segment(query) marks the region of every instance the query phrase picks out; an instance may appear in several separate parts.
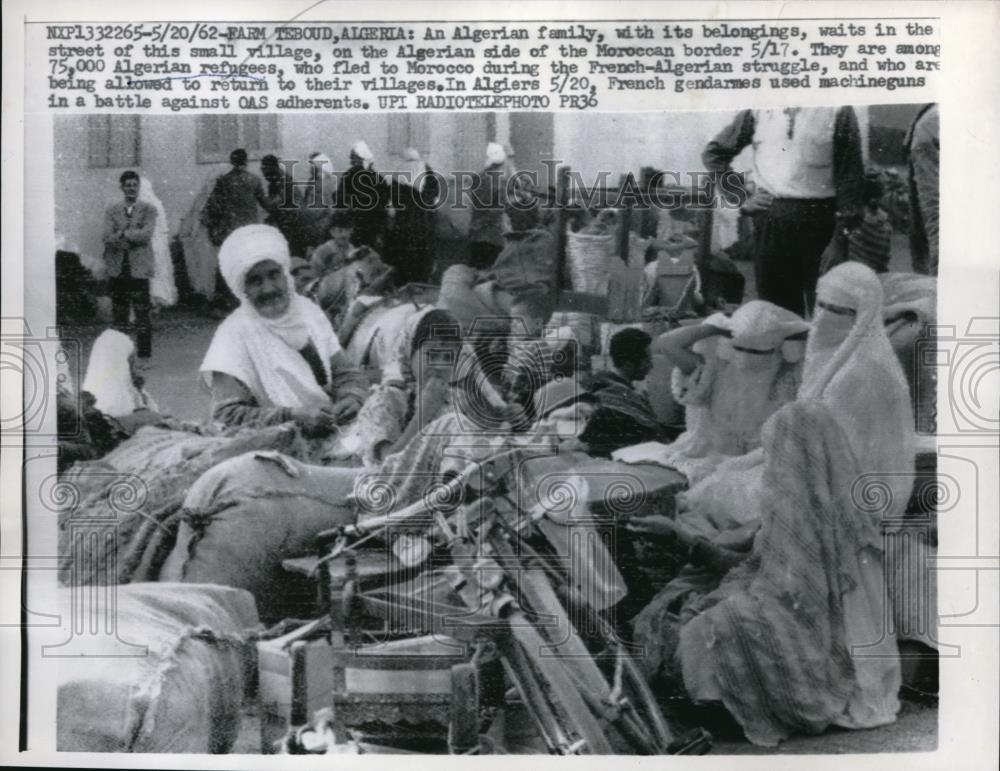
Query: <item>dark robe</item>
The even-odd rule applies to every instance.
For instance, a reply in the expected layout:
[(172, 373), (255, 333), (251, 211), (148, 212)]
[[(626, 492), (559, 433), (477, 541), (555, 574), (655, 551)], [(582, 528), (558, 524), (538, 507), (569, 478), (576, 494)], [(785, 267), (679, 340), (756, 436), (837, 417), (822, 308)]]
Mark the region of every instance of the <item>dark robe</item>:
[(587, 389), (597, 400), (597, 407), (579, 438), (588, 445), (591, 455), (608, 456), (617, 449), (648, 441), (664, 440), (665, 430), (657, 418), (646, 396), (640, 393), (624, 378), (611, 371), (602, 371), (594, 374), (586, 384)]
[(337, 202), (338, 207), (348, 209), (352, 212), (353, 228), (352, 242), (356, 245), (380, 249), (379, 240), (385, 237), (388, 219), (388, 208), (391, 192), (388, 184), (376, 170), (353, 165), (344, 175), (338, 191)]
[(436, 204), (441, 194), (440, 185), (437, 178), (430, 173), (423, 177), (423, 188), (419, 191), (410, 185), (398, 183), (393, 185), (393, 202), (396, 209), (393, 227), (384, 254), (385, 261), (395, 268), (395, 280), (398, 287), (413, 282), (430, 283), (434, 269), (435, 251)]

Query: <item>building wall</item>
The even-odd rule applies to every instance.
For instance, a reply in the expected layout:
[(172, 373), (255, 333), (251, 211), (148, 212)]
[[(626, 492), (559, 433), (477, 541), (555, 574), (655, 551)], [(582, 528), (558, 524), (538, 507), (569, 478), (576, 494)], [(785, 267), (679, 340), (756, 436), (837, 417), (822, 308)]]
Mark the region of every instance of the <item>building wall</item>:
[[(273, 149), (279, 156), (303, 161), (296, 167), (296, 178), (307, 178), (307, 157), (316, 150), (328, 154), (337, 170), (345, 169), (350, 148), (357, 139), (365, 139), (376, 157), (376, 168), (386, 171), (398, 169), (405, 144), (418, 144), (429, 164), (450, 179), (455, 170), (476, 172), (484, 168), (486, 143), (495, 139), (513, 144), (517, 167), (542, 170), (541, 161), (553, 158), (596, 181), (599, 171), (609, 172), (608, 182), (616, 185), (622, 173), (637, 173), (644, 166), (680, 171), (702, 169), (700, 155), (705, 143), (733, 118), (734, 110), (693, 113), (559, 113), (537, 114), (514, 113), (499, 120), (485, 113), (281, 115), (279, 128), (280, 146)], [(88, 168), (86, 116), (55, 116), (56, 234), (74, 244), (81, 253), (96, 258), (102, 253), (101, 226), (105, 206), (120, 197), (117, 179), (124, 168)], [(166, 210), (172, 234), (204, 184), (228, 168), (226, 163), (201, 164), (196, 161), (197, 116), (190, 115), (142, 116), (140, 173), (150, 179)], [(452, 209), (457, 195), (452, 185), (448, 192), (449, 206), (442, 209), (456, 234), (465, 233), (470, 212)], [(743, 153), (734, 166), (749, 169), (750, 152)], [(867, 109), (858, 109), (863, 132), (867, 136)]]
[[(649, 166), (660, 170), (684, 172), (702, 170), (701, 153), (707, 143), (736, 116), (737, 110), (719, 111), (616, 114), (612, 113), (554, 113), (554, 157), (569, 167), (582, 173), (585, 179), (596, 179), (601, 170), (609, 173), (608, 184), (617, 185), (621, 175), (630, 172), (638, 176), (642, 167)], [(868, 107), (855, 107), (859, 122), (867, 159)], [(752, 151), (748, 147), (733, 163), (736, 170), (749, 170), (752, 166)]]
[[(279, 123), (280, 146), (272, 150), (282, 158), (302, 160), (295, 168), (296, 179), (308, 178), (308, 156), (317, 150), (331, 157), (335, 170), (345, 170), (351, 145), (360, 138), (368, 143), (376, 159), (376, 167), (387, 172), (399, 168), (405, 144), (422, 142), (425, 159), (436, 169), (446, 173), (458, 168), (482, 169), (488, 125), (484, 113), (420, 115), (427, 125), (413, 126), (409, 132), (391, 129), (389, 121), (398, 117), (384, 114), (316, 115), (282, 115)], [(55, 231), (83, 254), (95, 258), (102, 254), (101, 230), (104, 208), (121, 197), (117, 179), (124, 168), (89, 168), (87, 122), (86, 116), (57, 116), (54, 122), (55, 158)], [(197, 117), (192, 115), (142, 116), (140, 132), (140, 164), (135, 168), (150, 180), (166, 210), (171, 234), (176, 232), (182, 218), (189, 212), (193, 201), (205, 183), (228, 169), (227, 163), (204, 164), (196, 162)], [(444, 208), (450, 219), (463, 233), (469, 214)], [(454, 190), (449, 191), (449, 201), (454, 202)], [(251, 163), (251, 170), (260, 171), (256, 163)]]
[(600, 172), (608, 172), (607, 184), (617, 185), (621, 175), (630, 172), (637, 176), (643, 166), (650, 166), (661, 170), (682, 172), (703, 170), (700, 155), (706, 143), (734, 117), (736, 111), (689, 113), (556, 113), (554, 129), (554, 147), (556, 158), (583, 175), (584, 179), (597, 181)]

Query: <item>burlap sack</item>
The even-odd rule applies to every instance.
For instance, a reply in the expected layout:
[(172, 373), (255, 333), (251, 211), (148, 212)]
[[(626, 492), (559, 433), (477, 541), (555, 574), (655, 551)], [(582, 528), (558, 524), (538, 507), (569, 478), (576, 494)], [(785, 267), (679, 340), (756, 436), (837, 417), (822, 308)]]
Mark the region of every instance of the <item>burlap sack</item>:
[(211, 583), (246, 589), (253, 594), (262, 619), (269, 620), (292, 616), (304, 609), (291, 603), (297, 579), (282, 569), (282, 560), (315, 553), (317, 532), (355, 522), (355, 509), (349, 501), (359, 469), (331, 468), (305, 464), (280, 454), (250, 453), (222, 462), (201, 476), (190, 490), (183, 504), (184, 520), (180, 525), (175, 548), (162, 568), (159, 580), (192, 583)]
[[(194, 753), (226, 753), (232, 748), (238, 734), (247, 672), (252, 662), (253, 647), (249, 639), (257, 630), (258, 620), (252, 597), (247, 592), (223, 587), (153, 583), (139, 583), (116, 587), (115, 634), (87, 634), (87, 656), (45, 659), (58, 673), (57, 750), (79, 752)], [(69, 587), (60, 589), (62, 618), (68, 629), (82, 610)], [(64, 653), (73, 656), (72, 644), (85, 642), (70, 637)], [(47, 650), (47, 656), (59, 655), (59, 647)]]

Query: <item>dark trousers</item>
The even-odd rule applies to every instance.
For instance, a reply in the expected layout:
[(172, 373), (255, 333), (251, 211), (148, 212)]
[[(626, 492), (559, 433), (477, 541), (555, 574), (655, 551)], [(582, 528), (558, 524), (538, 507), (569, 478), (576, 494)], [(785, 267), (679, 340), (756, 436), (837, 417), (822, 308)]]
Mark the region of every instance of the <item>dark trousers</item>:
[[(112, 305), (114, 327), (126, 333), (135, 333), (137, 349), (137, 356), (146, 358), (151, 355), (152, 334), (151, 315), (151, 305), (148, 279), (132, 277), (127, 271), (127, 267), (123, 267), (122, 275), (111, 278), (109, 282)], [(134, 327), (130, 323), (130, 311), (134, 311), (135, 321)]]
[(836, 208), (834, 199), (799, 200), (795, 199), (775, 199), (767, 210), (754, 215), (755, 241), (755, 272), (757, 297), (804, 316), (813, 309), (821, 257), (834, 232)]

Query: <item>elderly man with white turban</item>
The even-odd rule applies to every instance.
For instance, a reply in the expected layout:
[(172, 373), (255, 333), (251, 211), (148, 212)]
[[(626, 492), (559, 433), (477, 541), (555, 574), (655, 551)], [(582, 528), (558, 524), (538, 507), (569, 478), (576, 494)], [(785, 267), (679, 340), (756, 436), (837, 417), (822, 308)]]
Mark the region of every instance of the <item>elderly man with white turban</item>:
[(374, 155), (365, 141), (358, 141), (352, 147), (350, 153), (350, 168), (344, 173), (338, 193), (337, 206), (348, 209), (352, 212), (354, 227), (352, 239), (356, 246), (368, 246), (379, 252), (382, 248), (381, 240), (385, 237), (388, 220), (388, 208), (392, 192), (387, 182), (374, 168)]
[(295, 420), (308, 435), (321, 436), (355, 416), (367, 392), (362, 375), (349, 365), (332, 326), (318, 306), (295, 292), (287, 242), (278, 230), (268, 225), (247, 225), (232, 232), (221, 247), (219, 257), (222, 276), (241, 304), (218, 327), (200, 369), (212, 389), (214, 419), (228, 426), (244, 425), (263, 426)]

